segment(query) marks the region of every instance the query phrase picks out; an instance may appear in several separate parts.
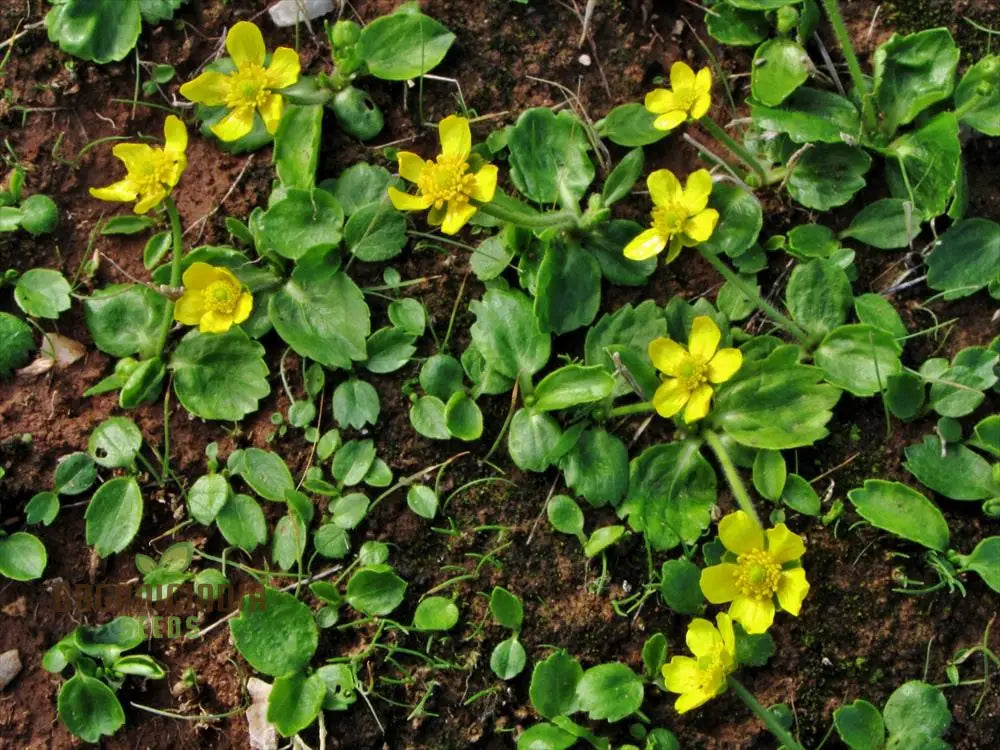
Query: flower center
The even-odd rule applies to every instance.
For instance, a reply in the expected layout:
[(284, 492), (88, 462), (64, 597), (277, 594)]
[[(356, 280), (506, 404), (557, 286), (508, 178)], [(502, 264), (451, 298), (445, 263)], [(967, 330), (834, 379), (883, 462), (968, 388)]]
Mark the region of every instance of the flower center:
[(663, 239), (681, 233), (685, 222), (689, 217), (683, 206), (675, 203), (664, 205), (658, 205), (651, 211), (652, 227)]
[(700, 671), (699, 691), (716, 692), (719, 688), (720, 684), (724, 683), (728, 672), (726, 661), (723, 656), (724, 645), (718, 644), (709, 653), (697, 658), (697, 664)]
[(696, 96), (694, 88), (685, 87), (673, 90), (675, 109), (682, 110), (686, 112), (690, 110), (695, 102)]
[(203, 291), (203, 299), (206, 308), (217, 313), (228, 316), (234, 313), (241, 293), (241, 289), (227, 280), (217, 280), (208, 285)]
[(684, 384), (686, 390), (690, 392), (694, 390), (707, 381), (707, 363), (701, 361), (692, 357), (682, 365), (678, 376)]
[(144, 160), (130, 175), (136, 186), (140, 195), (149, 195), (163, 190), (164, 186), (168, 188), (172, 186), (174, 178), (177, 160), (175, 156), (169, 155), (162, 149), (154, 148), (148, 160)]
[(263, 105), (271, 92), (268, 86), (267, 73), (262, 66), (250, 63), (229, 76), (226, 104), (228, 108), (233, 109), (243, 106), (258, 108)]
[(781, 567), (767, 551), (759, 549), (754, 549), (739, 555), (737, 563), (739, 570), (736, 575), (738, 587), (743, 595), (756, 599), (769, 600), (777, 590), (780, 581)]
[(451, 200), (466, 204), (475, 186), (475, 175), (468, 173), (469, 165), (463, 160), (442, 154), (438, 156), (436, 162), (427, 164), (422, 170), (417, 183), (421, 193), (433, 200), (433, 207), (439, 209)]

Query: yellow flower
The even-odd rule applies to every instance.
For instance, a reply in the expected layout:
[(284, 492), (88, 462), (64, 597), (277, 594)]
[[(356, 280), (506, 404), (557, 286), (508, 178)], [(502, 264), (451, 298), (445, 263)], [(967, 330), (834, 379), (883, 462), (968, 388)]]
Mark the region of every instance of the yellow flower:
[(142, 215), (161, 203), (179, 181), (187, 165), (185, 152), (188, 140), (186, 127), (180, 119), (170, 114), (164, 122), (165, 145), (161, 148), (139, 143), (118, 143), (111, 152), (124, 163), (127, 173), (124, 179), (102, 188), (90, 188), (89, 192), (94, 197), (104, 201), (121, 202), (136, 201), (134, 212)]
[(696, 73), (684, 62), (674, 62), (670, 71), (671, 89), (655, 89), (645, 97), (645, 109), (658, 116), (653, 124), (656, 129), (664, 131), (672, 130), (690, 118), (696, 120), (704, 116), (709, 110), (711, 103), (710, 93), (712, 81), (711, 70), (706, 67)]
[(661, 669), (667, 691), (681, 694), (675, 703), (675, 709), (681, 714), (700, 706), (726, 690), (727, 676), (735, 670), (735, 638), (730, 616), (720, 612), (716, 617), (717, 628), (707, 620), (697, 617), (690, 622), (686, 635), (687, 646), (696, 658), (676, 655)]
[(713, 185), (711, 176), (707, 170), (698, 170), (689, 175), (683, 189), (673, 172), (663, 169), (652, 172), (646, 180), (654, 207), (651, 213), (651, 228), (642, 232), (629, 242), (623, 250), (624, 256), (632, 260), (644, 260), (660, 253), (669, 245), (666, 262), (670, 262), (677, 257), (683, 247), (695, 246), (709, 239), (719, 220), (719, 211), (707, 208)]
[(184, 292), (174, 305), (174, 319), (185, 325), (198, 325), (201, 332), (222, 333), (228, 331), (231, 326), (245, 321), (251, 313), (253, 302), (252, 296), (228, 269), (195, 261), (183, 274)]
[(720, 384), (732, 378), (742, 365), (742, 353), (736, 348), (717, 349), (722, 333), (709, 316), (699, 316), (694, 319), (687, 349), (672, 339), (663, 337), (655, 339), (649, 344), (648, 354), (655, 367), (667, 376), (654, 394), (652, 404), (660, 415), (668, 418), (673, 416), (686, 406), (684, 413), (684, 422), (691, 423), (707, 416), (713, 392), (712, 384)]
[(411, 211), (429, 209), (428, 222), (435, 226), (440, 225), (443, 233), (454, 234), (471, 219), (478, 209), (470, 200), (486, 203), (493, 199), (496, 187), (498, 170), (495, 165), (487, 164), (474, 173), (470, 172), (471, 135), (468, 119), (453, 114), (439, 123), (440, 152), (435, 161), (426, 161), (412, 152), (398, 152), (399, 175), (418, 186), (418, 195), (405, 193), (393, 187), (387, 191), (396, 210)]
[(749, 634), (764, 633), (774, 621), (776, 596), (779, 607), (797, 617), (809, 587), (804, 570), (796, 564), (806, 550), (802, 538), (789, 530), (783, 522), (765, 532), (748, 514), (741, 510), (725, 516), (719, 523), (719, 537), (726, 549), (736, 556), (736, 562), (725, 562), (705, 569), (701, 575), (700, 586), (708, 601), (714, 604), (732, 602), (729, 613), (733, 620), (740, 622)]
[(210, 71), (181, 86), (180, 94), (192, 101), (211, 107), (224, 105), (231, 111), (210, 129), (222, 141), (235, 141), (248, 134), (253, 129), (255, 112), (259, 112), (268, 132), (274, 134), (282, 117), (284, 102), (283, 96), (275, 91), (295, 84), (300, 74), (300, 62), (297, 54), (292, 48), (280, 47), (274, 53), (269, 67), (265, 67), (266, 48), (259, 28), (253, 23), (242, 21), (232, 27), (226, 36), (226, 48), (237, 70), (229, 75)]

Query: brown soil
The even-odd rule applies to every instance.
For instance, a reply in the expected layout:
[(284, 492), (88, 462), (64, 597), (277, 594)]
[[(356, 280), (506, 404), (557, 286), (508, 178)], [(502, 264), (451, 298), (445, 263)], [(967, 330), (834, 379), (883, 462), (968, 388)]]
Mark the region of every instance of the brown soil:
[[(510, 484), (485, 484), (457, 493), (445, 511), (456, 533), (443, 533), (407, 511), (402, 492), (384, 501), (354, 536), (390, 542), (392, 564), (418, 593), (476, 565), (474, 555), (507, 544), (477, 578), (457, 587), (464, 626), (434, 643), (432, 653), (454, 666), (435, 670), (404, 656), (405, 672), (376, 658), (365, 677), (383, 699), (328, 718), (328, 748), (512, 748), (516, 731), (538, 721), (528, 702), (529, 669), (507, 684), (497, 680), (487, 666), (491, 650), (506, 634), (487, 622), (484, 592), (502, 584), (523, 598), (529, 666), (560, 645), (589, 665), (618, 659), (641, 671), (641, 644), (654, 632), (665, 632), (673, 651), (681, 652), (685, 622), (652, 597), (631, 620), (616, 615), (609, 602), (646, 581), (645, 553), (637, 535), (624, 540), (608, 554), (609, 581), (601, 593), (593, 593), (599, 571), (587, 566), (577, 544), (537, 521), (554, 477), (521, 474), (501, 461)], [(833, 527), (796, 516), (792, 525), (809, 539), (807, 563), (813, 588), (798, 619), (784, 617), (773, 631), (778, 651), (767, 667), (742, 674), (761, 702), (792, 705), (802, 742), (815, 747), (827, 733), (835, 707), (863, 696), (879, 706), (896, 686), (912, 678), (944, 683), (944, 667), (957, 649), (975, 646), (998, 611), (997, 596), (977, 579), (967, 581), (967, 594), (901, 595), (892, 591), (900, 570), (917, 579), (928, 575), (917, 548), (863, 525), (850, 511)], [(456, 45), (436, 74), (456, 79), (468, 110), (492, 118), (476, 134), (512, 120), (526, 107), (564, 104), (564, 86), (595, 121), (617, 103), (636, 100), (675, 58), (702, 62), (705, 41), (729, 73), (746, 72), (748, 55), (716, 45), (704, 32), (702, 12), (688, 3), (623, 0), (597, 4), (588, 41), (577, 47), (581, 24), (564, 3), (430, 0), (424, 10), (457, 33)], [(67, 58), (37, 29), (20, 38), (0, 76), (0, 127), (3, 139), (29, 169), (28, 190), (53, 195), (62, 209), (59, 230), (49, 238), (0, 233), (0, 268), (58, 267), (71, 279), (93, 253), (100, 253), (100, 269), (75, 290), (81, 296), (112, 282), (146, 278), (139, 239), (91, 236), (97, 222), (114, 208), (88, 197), (87, 187), (115, 180), (119, 168), (106, 144), (83, 151), (96, 138), (159, 132), (163, 112), (133, 103), (135, 61), (100, 67)], [(145, 519), (130, 552), (98, 563), (84, 542), (83, 506), (65, 507), (55, 523), (39, 532), (50, 554), (44, 582), (0, 582), (0, 651), (18, 648), (26, 668), (0, 696), (0, 748), (63, 748), (79, 745), (54, 717), (60, 679), (39, 667), (43, 652), (76, 625), (93, 620), (54, 612), (52, 582), (123, 582), (136, 576), (131, 554), (162, 552), (173, 540), (189, 539), (218, 554), (222, 547), (218, 534), (186, 530), (168, 537), (184, 504), (176, 492), (144, 476)], [(222, 626), (200, 641), (150, 640), (148, 651), (170, 668), (166, 682), (128, 683), (121, 693), (128, 723), (104, 748), (248, 747), (242, 684), (250, 672)], [(117, 411), (114, 394), (86, 399), (80, 393), (110, 371), (112, 360), (94, 350), (71, 368), (31, 381), (0, 381), (0, 465), (7, 467), (0, 524), (11, 530), (23, 525), (23, 504), (37, 491), (49, 488), (58, 457), (83, 448), (94, 425)], [(906, 480), (900, 451), (932, 427), (932, 420), (899, 426), (887, 441), (881, 405), (845, 397), (838, 408), (828, 441), (797, 454), (798, 472), (809, 478), (827, 472), (835, 500), (870, 477)], [(199, 244), (226, 244), (225, 215), (244, 217), (268, 195), (272, 174), (267, 149), (253, 157), (225, 155), (203, 139), (191, 138), (190, 167), (176, 195), (185, 225)], [(272, 360), (272, 396), (240, 427), (192, 420), (178, 407), (171, 414), (173, 466), (190, 483), (204, 470), (204, 445), (215, 440), (223, 457), (238, 446), (269, 446), (283, 455), (294, 472), (306, 467), (310, 447), (293, 430), (269, 443), (271, 413), (289, 407)], [(214, 53), (224, 29), (239, 19), (258, 18), (266, 1), (191, 0), (174, 23), (144, 31), (138, 48), (140, 59), (175, 64), (182, 81)], [(653, 725), (673, 729), (685, 748), (772, 748), (777, 744), (730, 694), (680, 718), (672, 709), (672, 699), (650, 687), (643, 708)], [(874, 22), (875, 0), (841, 3), (863, 56), (891, 33), (945, 23), (971, 44), (982, 44), (986, 35), (970, 33), (960, 14), (1000, 29), (997, 2), (928, 2), (924, 26), (907, 3), (888, 3)], [(397, 477), (409, 474), (467, 449), (420, 439), (410, 427), (400, 378), (416, 377), (415, 364), (391, 377), (370, 378), (381, 394), (382, 416), (373, 438)], [(365, 82), (388, 118), (378, 144), (404, 142), (429, 153), (434, 136), (419, 120), (434, 122), (455, 109), (453, 84), (428, 79), (422, 103), (400, 85)], [(464, 255), (426, 249), (406, 254), (395, 264), (405, 278), (430, 278), (412, 292), (424, 301), (440, 336), (468, 269)], [(963, 750), (993, 746), (1000, 733), (1000, 692), (995, 683), (946, 690), (955, 718), (947, 740)], [(950, 336), (918, 338), (907, 350), (913, 365), (937, 349), (948, 355), (967, 345), (988, 343), (998, 332), (989, 300), (982, 294), (968, 300), (930, 305), (940, 318), (962, 317)], [(677, 293), (691, 298), (717, 286), (716, 276), (690, 253), (657, 273), (643, 290), (606, 289), (604, 310), (652, 296), (661, 304)], [(979, 137), (966, 143), (971, 214), (1000, 219), (999, 141)], [(504, 419), (508, 398), (483, 399), (487, 436), (445, 474), (443, 495), (491, 472), (481, 459)], [(381, 148), (351, 141), (326, 118), (321, 178), (361, 159), (385, 162)], [(957, 548), (964, 551), (997, 529), (972, 504), (941, 502)], [(887, 287), (906, 253), (859, 253), (857, 292)], [(647, 148), (647, 168), (694, 169), (698, 155), (678, 137)], [(766, 195), (765, 236), (809, 220), (809, 213), (776, 195)], [(42, 17), (38, 1), (6, 0), (0, 8), (0, 40)], [(371, 631), (324, 630), (317, 660), (361, 649)], [(328, 66), (325, 40), (316, 25), (316, 37), (302, 29), (300, 47), (307, 71)], [(129, 412), (152, 445), (162, 444), (163, 410), (158, 405)], [(928, 293), (918, 286), (894, 298), (914, 330), (930, 323), (919, 303)], [(79, 303), (55, 325), (64, 335), (89, 342)], [(235, 712), (230, 720), (180, 721), (133, 708), (131, 702), (194, 716)], [(398, 4), (393, 0), (355, 1), (360, 19), (370, 20)], [(594, 727), (617, 745), (630, 741), (627, 723)], [(295, 43), (293, 31), (275, 29), (259, 18), (270, 45)], [(455, 325), (459, 348), (472, 316), (462, 304)], [(188, 668), (197, 673), (196, 689), (170, 691)], [(868, 193), (828, 221), (844, 227)], [(588, 511), (588, 528), (614, 521), (610, 511)], [(979, 659), (962, 665), (963, 680), (982, 676)], [(643, 440), (664, 439), (668, 428), (654, 423)], [(379, 278), (382, 268), (354, 269), (364, 282)], [(292, 384), (301, 384), (298, 360), (286, 360)], [(407, 623), (415, 603), (412, 596), (394, 618)], [(469, 277), (464, 299), (474, 299), (483, 289)], [(420, 649), (424, 640), (398, 635), (400, 645)], [(637, 216), (647, 210), (639, 199), (622, 210)], [(561, 345), (575, 352), (581, 342), (571, 335)], [(423, 713), (410, 711), (432, 689)], [(784, 283), (775, 270), (761, 280)], [(996, 629), (990, 647), (1000, 649)]]

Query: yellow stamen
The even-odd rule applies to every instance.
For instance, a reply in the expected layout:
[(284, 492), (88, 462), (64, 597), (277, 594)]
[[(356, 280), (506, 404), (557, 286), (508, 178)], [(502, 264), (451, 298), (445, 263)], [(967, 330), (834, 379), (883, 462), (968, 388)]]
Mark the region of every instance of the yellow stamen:
[(228, 90), (226, 94), (226, 106), (231, 109), (246, 106), (256, 109), (264, 104), (270, 95), (266, 70), (260, 65), (251, 63), (246, 64), (230, 76), (228, 82)]
[(743, 595), (756, 599), (770, 600), (777, 591), (781, 574), (781, 565), (775, 561), (769, 553), (761, 549), (753, 549), (739, 555), (737, 563), (739, 570), (737, 577), (737, 586)]
[(203, 291), (203, 299), (206, 308), (226, 316), (231, 316), (236, 309), (239, 300), (241, 289), (227, 280), (220, 279), (209, 284)]
[(442, 154), (437, 157), (436, 162), (426, 164), (422, 170), (417, 184), (421, 193), (432, 199), (434, 208), (440, 209), (450, 202), (467, 203), (476, 185), (475, 175), (470, 173), (468, 163), (455, 157)]

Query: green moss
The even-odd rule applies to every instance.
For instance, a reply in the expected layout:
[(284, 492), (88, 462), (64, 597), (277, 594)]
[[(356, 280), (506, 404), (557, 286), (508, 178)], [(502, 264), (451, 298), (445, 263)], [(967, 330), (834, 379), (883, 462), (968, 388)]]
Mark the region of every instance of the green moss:
[[(989, 35), (975, 28), (956, 14), (954, 0), (890, 0), (882, 5), (888, 27), (902, 35), (936, 27), (948, 27), (962, 50), (963, 63), (973, 63), (987, 53)], [(976, 3), (966, 9), (965, 17), (987, 28), (1000, 29), (1000, 7), (993, 3)]]

